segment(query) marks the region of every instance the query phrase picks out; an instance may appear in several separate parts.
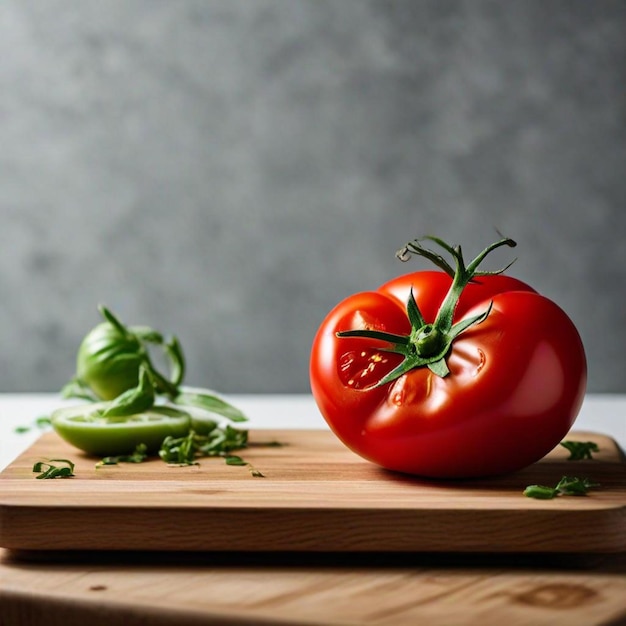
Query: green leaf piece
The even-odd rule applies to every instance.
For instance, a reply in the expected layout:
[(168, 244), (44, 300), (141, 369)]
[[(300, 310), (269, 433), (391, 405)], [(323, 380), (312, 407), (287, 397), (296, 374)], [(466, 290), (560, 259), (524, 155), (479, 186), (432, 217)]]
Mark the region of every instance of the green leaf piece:
[(133, 453), (129, 455), (109, 456), (104, 458), (96, 464), (96, 468), (104, 466), (116, 465), (120, 463), (140, 463), (146, 460), (147, 456), (147, 446), (144, 444), (139, 444), (135, 449)]
[(413, 328), (420, 328), (426, 324), (416, 301), (413, 293), (413, 289), (411, 288), (407, 305), (407, 314)]
[(593, 458), (592, 454), (599, 451), (598, 445), (594, 442), (587, 441), (587, 442), (565, 440), (560, 443), (560, 445), (567, 449), (571, 453), (567, 460), (576, 460), (591, 459)]
[(242, 466), (247, 465), (246, 461), (244, 461), (241, 457), (234, 455), (228, 455), (224, 457), (227, 465)]
[(590, 489), (601, 487), (599, 483), (595, 483), (586, 478), (563, 476), (554, 488), (540, 485), (531, 485), (526, 488), (523, 493), (525, 496), (538, 499), (551, 499), (560, 496), (583, 496), (587, 495)]
[(138, 414), (150, 409), (154, 405), (155, 397), (155, 392), (147, 367), (141, 366), (139, 372), (139, 381), (137, 387), (128, 390), (120, 395), (114, 400), (109, 405), (104, 411), (102, 417), (125, 417)]
[(427, 367), (435, 374), (443, 378), (449, 374), (449, 369), (444, 359), (443, 358), (439, 360), (428, 364)]
[(234, 422), (243, 422), (248, 420), (242, 411), (235, 407), (218, 396), (205, 392), (201, 392), (182, 390), (179, 394), (174, 397), (173, 402), (178, 405), (200, 408), (211, 412), (226, 418)]
[(538, 499), (552, 499), (556, 497), (558, 493), (556, 489), (545, 486), (539, 485), (531, 485), (526, 487), (523, 494), (528, 497)]
[[(65, 459), (51, 459), (48, 461), (41, 461), (34, 463), (32, 471), (38, 474), (37, 479), (47, 479), (66, 478), (74, 476), (74, 469), (75, 465), (72, 461)], [(61, 467), (53, 463), (62, 463)]]

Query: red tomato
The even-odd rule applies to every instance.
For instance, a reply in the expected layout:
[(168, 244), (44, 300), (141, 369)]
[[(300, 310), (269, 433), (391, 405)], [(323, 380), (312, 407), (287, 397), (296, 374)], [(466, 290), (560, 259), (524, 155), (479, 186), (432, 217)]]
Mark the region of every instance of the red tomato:
[(311, 346), (310, 376), (312, 392), (322, 414), (338, 438), (355, 453), (387, 469), (433, 478), (464, 478), (496, 475), (516, 471), (542, 458), (566, 436), (581, 407), (586, 385), (586, 359), (581, 339), (572, 321), (556, 304), (517, 279), (502, 275), (477, 276), (461, 293), (454, 315), (454, 322), (483, 313), (493, 304), (485, 320), (470, 326), (453, 340), (445, 359), (449, 373), (441, 377), (425, 366), (413, 368), (387, 384), (375, 386), (405, 358), (400, 354), (386, 351), (391, 343), (369, 337), (337, 337), (338, 332), (357, 329), (372, 330), (407, 336), (413, 328), (406, 311), (411, 288), (424, 321), (433, 322), (453, 280), (444, 272), (424, 271), (403, 275), (381, 286), (377, 291), (354, 294), (341, 302), (326, 316)]

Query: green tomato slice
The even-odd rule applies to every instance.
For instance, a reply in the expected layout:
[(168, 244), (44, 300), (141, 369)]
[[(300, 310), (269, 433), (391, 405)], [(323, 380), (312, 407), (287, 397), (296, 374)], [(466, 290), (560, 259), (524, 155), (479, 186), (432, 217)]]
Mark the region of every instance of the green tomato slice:
[(139, 444), (145, 444), (149, 454), (158, 451), (164, 439), (169, 435), (176, 437), (183, 437), (190, 431), (191, 419), (187, 412), (167, 406), (154, 406), (150, 410), (131, 416), (111, 418), (104, 418), (98, 413), (107, 407), (109, 403), (102, 402), (59, 409), (52, 413), (51, 422), (53, 429), (67, 442), (90, 455), (99, 456), (114, 456), (132, 453)]

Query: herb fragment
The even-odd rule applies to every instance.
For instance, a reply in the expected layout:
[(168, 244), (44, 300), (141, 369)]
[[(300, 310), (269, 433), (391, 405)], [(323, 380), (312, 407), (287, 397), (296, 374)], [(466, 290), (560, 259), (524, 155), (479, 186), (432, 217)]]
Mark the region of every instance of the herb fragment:
[[(228, 465), (248, 466), (252, 475), (256, 477), (263, 477), (262, 473), (254, 468), (245, 460), (231, 452), (249, 447), (247, 430), (241, 430), (227, 425), (223, 427), (217, 427), (205, 435), (200, 435), (192, 430), (186, 436), (177, 438), (169, 436), (165, 439), (159, 451), (160, 458), (168, 464), (178, 466), (194, 465), (198, 464), (197, 459), (204, 457), (222, 457)], [(275, 445), (274, 441), (267, 445)]]
[(582, 496), (586, 495), (590, 489), (600, 487), (599, 483), (594, 483), (586, 478), (582, 478), (563, 476), (554, 488), (541, 485), (531, 485), (526, 488), (523, 493), (525, 496), (537, 499), (552, 499), (562, 495), (567, 496)]
[(197, 457), (221, 456), (232, 451), (247, 447), (248, 432), (226, 425), (224, 428), (217, 427), (205, 435), (200, 435), (192, 430), (185, 437), (175, 438), (170, 436), (165, 439), (158, 454), (165, 462), (178, 465), (188, 465), (195, 464)]
[(567, 449), (570, 453), (568, 460), (575, 460), (592, 459), (592, 453), (600, 451), (598, 445), (594, 442), (589, 441), (585, 442), (564, 440), (559, 444)]
[(133, 453), (129, 455), (109, 456), (104, 458), (96, 464), (96, 468), (107, 465), (116, 465), (120, 463), (142, 463), (147, 457), (147, 446), (144, 444), (139, 444), (135, 449)]
[(224, 457), (227, 465), (242, 466), (247, 466), (251, 473), (253, 477), (264, 477), (264, 475), (258, 470), (254, 468), (251, 464), (240, 457), (235, 455), (229, 455)]
[(41, 416), (36, 418), (34, 422), (30, 425), (25, 425), (16, 427), (13, 431), (17, 434), (24, 434), (30, 432), (34, 428), (38, 428), (42, 430), (50, 426), (51, 425), (51, 421), (49, 416)]
[[(35, 472), (40, 472), (36, 479), (46, 479), (65, 478), (74, 476), (74, 469), (75, 465), (72, 461), (65, 459), (50, 459), (50, 462), (41, 461), (34, 464), (32, 471)], [(53, 465), (53, 463), (62, 463), (62, 466)]]

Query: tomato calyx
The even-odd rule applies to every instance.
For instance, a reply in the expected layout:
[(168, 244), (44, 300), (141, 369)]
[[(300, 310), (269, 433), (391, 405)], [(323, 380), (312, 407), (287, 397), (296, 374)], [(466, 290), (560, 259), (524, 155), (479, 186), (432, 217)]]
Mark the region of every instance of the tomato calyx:
[[(504, 246), (513, 247), (517, 245), (514, 240), (504, 237), (488, 246), (466, 266), (460, 245), (453, 247), (437, 237), (427, 236), (410, 242), (396, 253), (397, 258), (404, 262), (409, 260), (412, 255), (422, 256), (430, 260), (452, 277), (452, 284), (441, 305), (433, 322), (426, 322), (422, 314), (411, 290), (409, 294), (406, 311), (412, 329), (408, 335), (399, 335), (382, 331), (359, 329), (336, 332), (337, 337), (344, 338), (355, 337), (376, 339), (388, 342), (390, 346), (380, 351), (401, 354), (404, 358), (402, 362), (376, 383), (375, 387), (382, 386), (395, 380), (412, 369), (427, 366), (436, 376), (445, 377), (450, 373), (445, 359), (455, 339), (467, 329), (485, 320), (491, 312), (492, 302), (483, 313), (453, 323), (454, 314), (460, 297), (465, 287), (477, 277), (481, 276), (501, 274), (509, 268), (512, 262), (499, 270), (491, 271), (484, 271), (477, 269), (487, 255), (497, 248)], [(422, 240), (429, 240), (439, 245), (453, 257), (455, 264), (455, 269), (439, 254), (422, 246)]]

